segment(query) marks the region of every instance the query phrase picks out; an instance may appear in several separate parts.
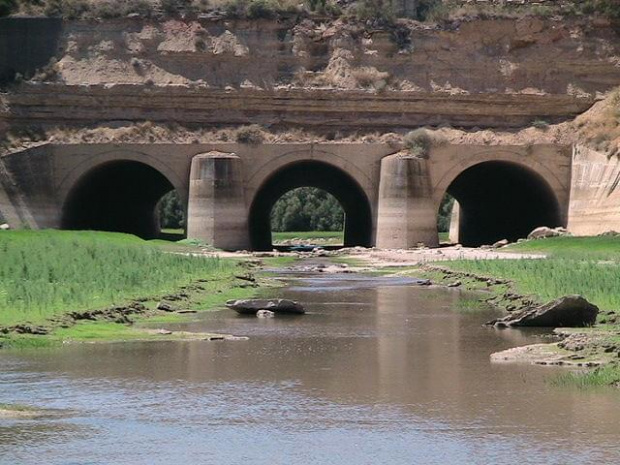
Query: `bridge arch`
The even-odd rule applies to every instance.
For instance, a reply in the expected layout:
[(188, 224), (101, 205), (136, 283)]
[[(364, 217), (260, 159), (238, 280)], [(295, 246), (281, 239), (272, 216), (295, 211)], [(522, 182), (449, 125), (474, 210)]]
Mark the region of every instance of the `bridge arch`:
[(511, 163), (521, 166), (530, 170), (545, 180), (548, 185), (557, 193), (560, 199), (563, 193), (569, 189), (566, 184), (557, 173), (557, 166), (549, 167), (532, 157), (529, 157), (526, 150), (516, 150), (511, 148), (493, 147), (493, 148), (482, 150), (477, 150), (473, 153), (465, 157), (459, 158), (457, 163), (452, 164), (449, 168), (443, 171), (437, 182), (434, 183), (435, 200), (439, 203), (448, 188), (459, 175), (469, 168), (482, 163), (492, 161), (497, 161)]
[(98, 230), (130, 233), (145, 238), (153, 238), (159, 236), (159, 220), (156, 209), (158, 202), (164, 195), (177, 187), (171, 179), (149, 163), (132, 159), (118, 158), (96, 163), (91, 159), (88, 170), (79, 170), (80, 176), (72, 172), (73, 181), (66, 189), (62, 206), (61, 228), (65, 229), (82, 230)]
[(345, 212), (345, 233), (344, 242), (345, 246), (370, 246), (372, 239), (372, 218), (370, 202), (364, 190), (354, 177), (338, 166), (320, 160), (303, 160), (290, 163), (281, 167), (266, 178), (256, 192), (251, 204), (249, 214), (249, 232), (252, 249), (257, 250), (270, 250), (272, 246), (270, 217), (271, 211), (276, 201), (287, 192), (298, 187), (315, 187), (323, 190), (333, 195), (342, 206)]
[(448, 174), (437, 191), (440, 200), (446, 193), (453, 196), (458, 203), (458, 241), (467, 246), (479, 246), (485, 244), (491, 244), (502, 239), (513, 241), (527, 236), (530, 231), (539, 226), (555, 227), (563, 225), (563, 217), (559, 195), (562, 191), (562, 186), (558, 179), (544, 169), (540, 171), (514, 160), (497, 157), (495, 160), (479, 161), (471, 164), (457, 173)]

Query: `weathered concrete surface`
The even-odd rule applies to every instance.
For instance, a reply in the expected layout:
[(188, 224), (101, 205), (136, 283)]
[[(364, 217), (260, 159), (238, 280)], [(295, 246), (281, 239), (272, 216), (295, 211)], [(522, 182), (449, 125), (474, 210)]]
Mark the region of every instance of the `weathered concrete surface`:
[(568, 228), (571, 233), (577, 235), (595, 235), (610, 231), (620, 232), (620, 159), (616, 156), (609, 158), (607, 155), (582, 146), (576, 146), (573, 156)]
[(218, 244), (219, 248), (226, 250), (236, 250), (249, 249), (248, 227), (243, 188), (243, 169), (241, 159), (233, 153), (226, 153), (213, 151), (203, 154), (198, 154), (192, 158), (190, 176), (188, 210), (188, 224), (187, 233), (188, 237), (202, 240), (209, 243)]
[(379, 188), (378, 209), (378, 218), (376, 246), (380, 248), (410, 248), (419, 243), (434, 247), (438, 245), (437, 220), (437, 207), (432, 197), (432, 190), (428, 164), (426, 160), (415, 157), (406, 153), (400, 153), (382, 158)]
[[(427, 160), (396, 159), (394, 149), (385, 144), (271, 144), (250, 145), (230, 143), (214, 144), (113, 144), (45, 145), (7, 156), (2, 160), (23, 203), (4, 196), (0, 211), (16, 210), (30, 215), (33, 220), (32, 228), (60, 227), (71, 194), (85, 177), (112, 163), (136, 162), (160, 173), (179, 193), (184, 203), (193, 198), (188, 219), (188, 229), (192, 235), (219, 247), (243, 248), (252, 232), (242, 227), (265, 182), (278, 180), (277, 176), (285, 168), (301, 163), (321, 163), (327, 173), (338, 173), (359, 187), (359, 201), (370, 205), (372, 221), (368, 226), (372, 244), (376, 244), (378, 229), (384, 237), (399, 223), (396, 243), (385, 242), (386, 247), (408, 247), (420, 241), (436, 246), (437, 238), (434, 226), (440, 202), (453, 181), (466, 169), (490, 161), (525, 167), (546, 183), (556, 199), (564, 222), (569, 208), (571, 147), (545, 145), (521, 147), (517, 146), (444, 145), (433, 148)], [(401, 187), (395, 187), (393, 181), (401, 163), (416, 165), (397, 179)], [(411, 210), (405, 215), (398, 216), (398, 205), (399, 199), (408, 199)], [(217, 182), (228, 178), (232, 191)], [(380, 203), (380, 181), (384, 179), (384, 196)], [(233, 154), (221, 157), (205, 155), (210, 152)], [(193, 159), (196, 163), (190, 180)], [(215, 169), (222, 162), (222, 172)], [(311, 186), (317, 180), (307, 179)], [(235, 211), (233, 216), (223, 213)], [(326, 189), (336, 188), (327, 184)]]

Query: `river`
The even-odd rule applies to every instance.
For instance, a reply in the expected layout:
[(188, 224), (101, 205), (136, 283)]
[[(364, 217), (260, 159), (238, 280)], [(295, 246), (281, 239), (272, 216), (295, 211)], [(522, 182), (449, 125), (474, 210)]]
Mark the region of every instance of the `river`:
[(610, 389), (588, 391), (554, 386), (547, 381), (562, 369), (538, 366), (490, 364), (489, 355), (497, 350), (549, 340), (542, 332), (485, 328), (482, 323), (498, 314), (494, 309), (474, 310), (470, 296), (460, 290), (415, 286), (403, 278), (319, 275), (291, 276), (287, 286), (267, 293), (301, 301), (308, 309), (307, 315), (264, 319), (241, 317), (228, 310), (201, 314), (198, 321), (175, 328), (249, 336), (246, 341), (165, 342), (67, 345), (56, 349), (0, 352), (0, 402), (66, 410), (66, 415), (35, 419), (0, 419), (0, 464), (368, 464), (620, 464), (620, 392)]

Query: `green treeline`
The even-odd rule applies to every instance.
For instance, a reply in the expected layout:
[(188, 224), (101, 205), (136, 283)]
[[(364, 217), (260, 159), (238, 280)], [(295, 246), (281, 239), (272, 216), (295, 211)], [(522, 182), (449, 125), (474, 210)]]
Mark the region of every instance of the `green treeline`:
[(452, 211), (455, 199), (451, 195), (447, 194), (443, 197), (438, 213), (438, 232), (448, 232), (450, 228), (450, 223)]
[(339, 231), (344, 229), (344, 211), (335, 197), (323, 190), (311, 187), (301, 187), (288, 192), (279, 199), (274, 206), (271, 213), (271, 226), (273, 231)]
[(173, 190), (163, 196), (158, 205), (158, 212), (160, 220), (160, 224), (162, 228), (181, 229), (185, 227), (185, 211), (181, 203), (176, 190)]

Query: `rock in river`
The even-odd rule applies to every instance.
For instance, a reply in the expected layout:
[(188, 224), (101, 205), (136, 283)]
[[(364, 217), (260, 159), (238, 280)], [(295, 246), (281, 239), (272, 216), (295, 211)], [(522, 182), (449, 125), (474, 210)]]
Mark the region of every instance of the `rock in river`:
[(286, 299), (243, 299), (241, 300), (230, 300), (226, 302), (226, 306), (242, 314), (255, 314), (260, 310), (268, 310), (275, 313), (286, 313), (301, 314), (305, 313), (303, 306), (294, 301)]
[(560, 298), (543, 305), (538, 306), (514, 312), (503, 318), (490, 321), (486, 324), (501, 327), (528, 326), (549, 327), (580, 327), (589, 326), (594, 324), (599, 310), (597, 306), (593, 305), (580, 295), (568, 295)]
[(258, 310), (256, 314), (257, 317), (260, 318), (271, 318), (275, 316), (275, 313), (271, 311), (267, 310)]

